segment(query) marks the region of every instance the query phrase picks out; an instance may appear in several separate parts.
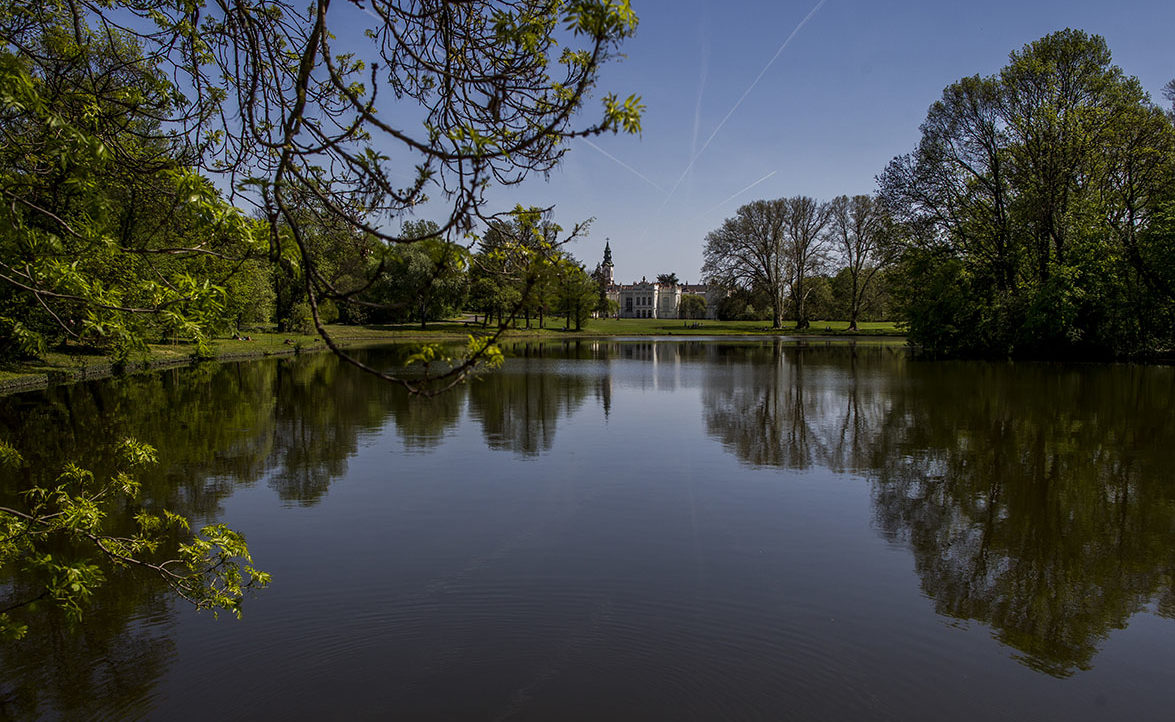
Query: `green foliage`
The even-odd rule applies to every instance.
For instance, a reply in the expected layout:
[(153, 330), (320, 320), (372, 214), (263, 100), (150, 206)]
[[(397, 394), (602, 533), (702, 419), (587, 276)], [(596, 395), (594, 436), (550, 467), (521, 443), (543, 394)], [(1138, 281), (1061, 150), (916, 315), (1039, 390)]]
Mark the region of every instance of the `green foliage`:
[[(707, 234), (702, 272), (706, 282), (730, 289), (740, 288), (760, 296), (769, 310), (773, 328), (781, 328), (787, 305), (799, 328), (806, 328), (809, 322), (808, 299), (811, 289), (808, 279), (819, 273), (826, 260), (826, 229), (831, 219), (831, 204), (805, 196), (754, 201), (739, 207), (734, 217), (726, 219), (720, 227)], [(758, 315), (757, 306), (748, 312), (732, 300), (719, 312), (731, 319)]]
[[(274, 313), (280, 331), (291, 333), (314, 333), (316, 329), (305, 280), (308, 267), (317, 275), (321, 283), (333, 291), (318, 296), (317, 301), (321, 322), (329, 323), (340, 318), (339, 303), (350, 294), (369, 288), (370, 274), (380, 244), (367, 233), (357, 230), (326, 212), (321, 202), (308, 188), (295, 193), (291, 188), (287, 202), (286, 218), (271, 230), (282, 250), (270, 275)], [(341, 298), (337, 302), (331, 295), (336, 294)]]
[(911, 329), (917, 329), (917, 341), (927, 348), (945, 355), (971, 353), (986, 335), (980, 324), (980, 314), (971, 300), (971, 286), (964, 265), (956, 259), (940, 257), (931, 253), (911, 251), (903, 260), (898, 276), (906, 282), (898, 287), (905, 304), (903, 314)]
[[(480, 337), (469, 335), (463, 354), (454, 354), (452, 345), (438, 343), (417, 345), (414, 349), (404, 360), (404, 366), (419, 366), (426, 383), (430, 379), (444, 379), (462, 365), (469, 363), (475, 371), (494, 369), (500, 367), (504, 361), (504, 356), (500, 348), (488, 337)], [(466, 377), (462, 375), (456, 380), (463, 381)], [(422, 386), (420, 390), (425, 392), (429, 390)]]
[(565, 329), (573, 326), (576, 331), (581, 330), (584, 323), (598, 307), (598, 285), (580, 264), (568, 257), (560, 260), (556, 268), (557, 280), (557, 311), (565, 317)]
[[(149, 571), (163, 580), (175, 593), (198, 609), (225, 610), (240, 616), (244, 595), (269, 584), (270, 576), (254, 567), (243, 536), (220, 524), (209, 525), (185, 542), (179, 540), (188, 533), (188, 520), (165, 509), (139, 508), (134, 515), (135, 529), (118, 533), (108, 531), (106, 521), (110, 514), (136, 502), (141, 487), (131, 472), (157, 461), (154, 448), (129, 438), (115, 446), (115, 466), (110, 476), (100, 479), (88, 470), (69, 462), (50, 484), (26, 486), (19, 507), (0, 506), (0, 568), (22, 575), (23, 583), (8, 590), (12, 596), (27, 588), (40, 589), (20, 598), (9, 597), (0, 620), (0, 634), (19, 639), (28, 630), (20, 615), (32, 610), (43, 600), (61, 610), (72, 624), (82, 620), (89, 599), (115, 568), (132, 567)], [(8, 476), (18, 472), (26, 465), (19, 451), (0, 440), (0, 463)]]
[[(62, 343), (102, 347), (123, 361), (151, 339), (192, 341), (204, 352), (210, 336), (274, 319), (280, 330), (306, 330), (338, 317), (348, 323), (409, 317), (423, 324), (462, 309), (468, 290), (468, 254), (451, 240), (471, 237), (485, 213), (486, 192), (493, 182), (512, 184), (552, 169), (571, 145), (566, 140), (608, 132), (639, 133), (643, 106), (637, 96), (600, 93), (595, 119), (578, 126), (603, 64), (616, 57), (621, 43), (635, 33), (638, 20), (627, 0), (578, 0), (555, 3), (477, 0), (465, 3), (370, 1), (364, 7), (378, 21), (336, 53), (331, 48), (340, 12), (324, 2), (298, 10), (283, 0), (236, 3), (50, 2), (17, 4), (0, 12), (0, 228), (0, 355), (23, 355)], [(479, 288), (499, 315), (546, 314), (555, 302), (551, 273), (523, 281), (522, 291)], [(519, 208), (511, 220), (535, 242), (540, 268), (556, 244), (542, 237), (552, 227), (538, 210)], [(451, 211), (423, 234), (406, 221), (431, 200)], [(216, 187), (231, 188), (232, 201), (253, 209), (248, 217), (219, 196)]]
[(806, 291), (806, 302), (807, 314), (811, 319), (822, 320), (828, 320), (848, 317), (837, 314), (836, 311), (831, 280), (827, 276), (817, 275), (805, 279), (804, 284)]
[[(556, 312), (578, 324), (599, 307), (599, 280), (594, 280), (561, 247), (586, 231), (590, 222), (578, 224), (568, 233), (554, 221), (548, 210), (518, 206), (510, 214), (494, 221), (478, 243), (479, 249), (472, 259), (470, 303), (484, 313), (487, 322), (496, 315), (499, 327), (522, 316), (528, 329), (533, 317), (543, 327), (547, 315)], [(589, 304), (587, 286), (590, 282), (592, 297)]]
[(106, 348), (122, 359), (153, 335), (201, 342), (227, 322), (224, 282), (243, 273), (241, 261), (258, 251), (256, 227), (222, 199), (211, 184), (191, 168), (191, 157), (162, 120), (184, 100), (153, 61), (146, 60), (135, 36), (109, 27), (95, 33), (63, 4), (46, 3), (41, 14), (19, 23), (0, 22), (0, 141), (0, 224), (8, 230), (0, 238), (0, 316), (6, 319), (0, 354), (10, 356), (42, 353), (46, 345), (68, 340)]
[(27, 358), (34, 357), (44, 352), (45, 345), (43, 336), (31, 330), (21, 320), (5, 317), (0, 317), (0, 358)]
[(418, 221), (405, 224), (401, 234), (412, 241), (389, 248), (382, 259), (386, 271), (364, 298), (379, 306), (369, 311), (369, 320), (383, 322), (418, 321), (424, 329), (428, 321), (449, 318), (461, 309), (469, 295), (469, 254), (466, 248), (441, 238), (439, 226), (431, 221)]
[(1170, 351), (1175, 342), (1169, 319), (1175, 307), (1170, 261), (1171, 236), (1164, 231), (1164, 211), (1175, 192), (1175, 125), (1150, 101), (1138, 82), (1113, 65), (1103, 38), (1065, 29), (1024, 47), (997, 76), (966, 78), (948, 87), (929, 112), (916, 153), (895, 159), (880, 179), (884, 203), (903, 220), (904, 272), (916, 274), (901, 284), (911, 340), (937, 354), (1048, 356), (1123, 356)]
[(487, 369), (499, 368), (504, 362), (504, 355), (500, 347), (492, 342), (487, 338), (470, 335), (467, 342), (466, 351), (466, 357), (476, 359)]
[(706, 318), (707, 306), (705, 297), (697, 294), (683, 294), (679, 303), (678, 314), (680, 318), (687, 319), (702, 319)]
[(735, 288), (720, 300), (717, 305), (716, 315), (719, 320), (732, 321), (757, 321), (770, 320), (772, 316), (772, 295), (766, 292)]
[(280, 326), (283, 331), (296, 334), (311, 334), (315, 332), (312, 311), (308, 302), (300, 301), (292, 307), (283, 318)]

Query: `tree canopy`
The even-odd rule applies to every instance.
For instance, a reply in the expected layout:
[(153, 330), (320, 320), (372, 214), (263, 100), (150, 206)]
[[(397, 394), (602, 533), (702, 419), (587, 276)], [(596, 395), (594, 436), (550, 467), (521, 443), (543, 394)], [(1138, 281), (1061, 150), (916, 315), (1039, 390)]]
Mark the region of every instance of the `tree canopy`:
[(1175, 131), (1169, 118), (1150, 101), (1138, 82), (1114, 65), (1104, 39), (1069, 29), (1045, 37), (1012, 54), (1008, 65), (994, 76), (965, 78), (947, 87), (922, 124), (922, 139), (914, 153), (896, 158), (879, 178), (884, 203), (905, 225), (905, 301), (911, 339), (934, 353), (1042, 355), (1116, 355), (1145, 353), (1171, 347), (1175, 269), (1170, 263), (1171, 232), (1164, 220), (1175, 194)]
[[(492, 184), (516, 184), (532, 172), (549, 172), (567, 150), (569, 138), (606, 132), (639, 132), (640, 99), (603, 93), (595, 120), (582, 121), (600, 69), (636, 29), (637, 19), (626, 0), (500, 0), (340, 3), (318, 0), (306, 8), (278, 0), (249, 3), (54, 0), (36, 5), (19, 4), (0, 13), (0, 133), (5, 138), (0, 179), (9, 233), (0, 248), (0, 327), (6, 347), (29, 353), (45, 342), (84, 334), (120, 347), (141, 342), (149, 324), (198, 342), (233, 314), (227, 312), (226, 285), (241, 270), (263, 273), (251, 260), (264, 257), (291, 282), (276, 303), (288, 311), (305, 302), (313, 326), (339, 354), (323, 324), (325, 308), (371, 303), (361, 293), (390, 271), (388, 263), (374, 262), (337, 278), (320, 251), (317, 229), (340, 229), (374, 245), (410, 244), (434, 237), (464, 242), (494, 217), (484, 198)], [(428, 237), (413, 236), (409, 221), (421, 206), (445, 210)], [(478, 354), (457, 364), (445, 382), (458, 382), (482, 357)]]
[[(52, 0), (0, 6), (0, 356), (33, 355), (59, 343), (101, 347), (123, 360), (151, 339), (193, 340), (201, 354), (209, 337), (276, 314), (282, 328), (314, 328), (338, 355), (367, 372), (429, 395), (458, 384), (477, 366), (501, 361), (495, 335), (474, 339), (455, 358), (432, 346), (413, 356), (426, 370), (409, 376), (370, 366), (336, 346), (324, 325), (339, 315), (359, 321), (377, 310), (406, 310), (422, 323), (459, 306), (467, 293), (469, 249), (484, 229), (510, 223), (519, 232), (496, 248), (522, 283), (497, 299), (507, 317), (555, 305), (536, 288), (562, 286), (562, 307), (577, 326), (596, 298), (584, 272), (558, 249), (566, 237), (543, 209), (517, 209), (500, 214), (487, 207), (487, 190), (553, 169), (573, 138), (609, 132), (640, 132), (641, 101), (596, 91), (597, 74), (638, 26), (628, 0), (398, 0), (220, 3), (197, 0)], [(238, 610), (241, 592), (268, 579), (251, 567), (243, 537), (217, 524), (187, 536), (167, 562), (151, 560), (166, 535), (185, 536), (183, 516), (143, 512), (125, 535), (111, 536), (101, 527), (110, 505), (133, 503), (138, 486), (123, 472), (104, 480), (75, 465), (58, 478), (26, 483), (24, 501), (0, 508), (0, 565), (17, 564), (42, 581), (43, 593), (74, 611), (103, 574), (90, 560), (66, 565), (43, 551), (52, 543), (89, 544), (104, 563), (149, 567), (196, 605)], [(23, 469), (19, 451), (0, 440), (0, 462)], [(126, 442), (139, 463), (153, 454), (147, 447)], [(421, 208), (436, 209), (437, 222), (420, 221)], [(0, 614), (24, 608), (27, 600), (15, 599)], [(593, 114), (586, 109), (593, 94), (600, 105)]]

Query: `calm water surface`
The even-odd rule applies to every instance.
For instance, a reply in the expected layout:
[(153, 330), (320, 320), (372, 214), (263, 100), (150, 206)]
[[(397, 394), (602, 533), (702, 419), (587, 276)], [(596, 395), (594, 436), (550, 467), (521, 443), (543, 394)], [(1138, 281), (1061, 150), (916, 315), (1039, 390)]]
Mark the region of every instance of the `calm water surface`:
[[(275, 579), (237, 621), (192, 612), (132, 574), (112, 579), (77, 634), (51, 613), (34, 619), (29, 639), (0, 647), (0, 717), (207, 719), (370, 717), (411, 720), (780, 719), (1169, 719), (1175, 700), (1175, 368), (915, 362), (901, 348), (757, 341), (644, 341), (519, 344), (504, 369), (432, 402), (413, 399), (326, 356), (207, 366), (0, 398), (0, 433), (34, 462), (72, 459), (101, 470), (110, 453), (99, 441), (130, 435), (159, 447), (160, 465), (143, 476), (146, 499), (204, 521), (222, 520), (245, 532), (256, 559)], [(401, 352), (371, 351), (371, 362), (393, 365)], [(0, 590), (22, 581), (4, 576)]]

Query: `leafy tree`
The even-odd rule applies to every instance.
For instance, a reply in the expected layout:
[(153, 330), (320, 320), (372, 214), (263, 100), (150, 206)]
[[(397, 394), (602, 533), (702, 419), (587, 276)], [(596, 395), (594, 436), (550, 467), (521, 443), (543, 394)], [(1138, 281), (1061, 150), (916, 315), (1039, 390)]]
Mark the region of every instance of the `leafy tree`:
[(518, 290), (513, 285), (504, 283), (502, 276), (504, 269), (503, 259), (496, 257), (492, 253), (480, 252), (473, 257), (470, 275), (470, 287), (469, 302), (473, 308), (480, 310), (483, 316), (483, 327), (487, 327), (496, 316), (498, 326), (504, 325), (509, 311), (517, 306), (519, 297)]
[(491, 314), (498, 313), (500, 330), (522, 313), (528, 328), (532, 313), (537, 314), (541, 325), (547, 312), (559, 303), (561, 265), (570, 259), (561, 247), (587, 232), (591, 221), (578, 224), (567, 233), (553, 219), (549, 209), (519, 207), (509, 214), (495, 219), (479, 243), (479, 249), (474, 258), (474, 303)]
[(565, 291), (563, 287), (563, 278), (565, 274), (562, 264), (571, 258), (558, 251), (553, 257), (551, 262), (537, 269), (532, 286), (523, 309), (526, 328), (531, 328), (531, 317), (537, 317), (539, 328), (544, 328), (547, 316), (553, 312), (563, 312)]
[(615, 316), (619, 310), (619, 305), (618, 301), (610, 300), (607, 295), (607, 291), (609, 284), (608, 276), (602, 265), (598, 264), (590, 275), (597, 285), (597, 301), (595, 311), (598, 314), (607, 317)]
[[(372, 280), (369, 275), (373, 269), (387, 270), (391, 249), (375, 240), (370, 234), (350, 227), (325, 210), (322, 201), (307, 190), (296, 194), (291, 190), (291, 204), (298, 206), (290, 211), (297, 219), (297, 229), (304, 247), (313, 264), (309, 269), (291, 241), (295, 228), (281, 218), (266, 220), (272, 231), (284, 239), (284, 252), (273, 258), (274, 266), (272, 274), (278, 330), (302, 333), (314, 333), (315, 327), (307, 285), (307, 273), (314, 274), (353, 302), (345, 304), (348, 321), (366, 320), (373, 305), (368, 294), (380, 279)], [(339, 315), (334, 300), (321, 304), (329, 317), (322, 321), (328, 323)]]
[(822, 269), (827, 260), (824, 230), (829, 218), (829, 206), (805, 195), (768, 201), (761, 200), (739, 207), (734, 218), (726, 219), (721, 227), (707, 235), (702, 272), (705, 281), (731, 289), (755, 290), (767, 295), (773, 328), (781, 328), (785, 305), (789, 300), (798, 329), (808, 326), (806, 303), (812, 286), (805, 280)]
[(249, 260), (258, 258), (259, 228), (222, 200), (212, 185), (194, 171), (195, 150), (164, 121), (181, 111), (183, 98), (129, 32), (113, 26), (91, 31), (82, 8), (62, 3), (47, 3), (37, 9), (16, 7), (0, 16), (0, 180), (0, 224), (8, 230), (0, 239), (0, 327), (7, 329), (5, 346), (23, 353), (38, 352), (46, 343), (68, 340), (108, 347), (124, 355), (153, 333), (201, 341), (240, 313), (226, 302), (225, 286), (235, 275), (265, 273)]
[[(349, 273), (337, 282), (316, 249), (316, 230), (346, 228), (352, 236), (389, 245), (420, 240), (391, 230), (430, 200), (449, 209), (439, 235), (466, 234), (486, 220), (485, 193), (492, 183), (517, 183), (533, 172), (547, 172), (561, 159), (570, 138), (607, 132), (640, 132), (640, 99), (602, 93), (596, 120), (577, 125), (600, 71), (638, 24), (627, 0), (588, 0), (536, 4), (526, 0), (367, 2), (362, 10), (378, 20), (368, 31), (335, 48), (336, 28), (353, 26), (359, 9), (348, 3), (313, 2), (308, 8), (279, 0), (242, 4), (194, 2), (52, 2), (17, 6), (1, 15), (3, 112), (30, 118), (53, 133), (25, 132), (28, 125), (1, 120), (12, 156), (47, 159), (42, 166), (65, 168), (77, 200), (63, 216), (18, 182), (5, 183), (16, 217), (3, 219), (19, 229), (32, 217), (45, 229), (19, 236), (34, 258), (65, 235), (104, 240), (105, 201), (96, 182), (114, 165), (153, 180), (159, 176), (160, 143), (174, 147), (175, 199), (207, 225), (255, 242), (251, 225), (199, 184), (198, 173), (218, 176), (236, 204), (252, 206), (268, 228), (269, 257), (287, 278), (302, 288), (314, 325), (333, 350), (343, 354), (323, 327), (322, 308), (365, 303), (355, 294), (387, 269), (373, 263), (359, 285)], [(60, 285), (61, 262), (42, 273), (6, 274), (9, 290), (76, 304), (96, 318), (85, 318), (92, 333), (142, 335), (106, 319), (113, 312), (171, 313), (170, 323), (191, 335), (220, 301), (221, 289), (210, 282), (158, 284), (150, 306), (133, 305), (101, 283)], [(90, 95), (75, 117), (60, 111), (56, 80), (65, 78)], [(155, 144), (145, 152), (126, 153), (109, 126)], [(438, 389), (460, 381), (491, 347), (436, 380)], [(167, 245), (173, 252), (200, 252), (200, 233)], [(15, 323), (2, 322), (16, 347), (30, 336)], [(303, 302), (280, 297), (278, 316)], [(348, 356), (353, 364), (387, 378), (394, 377)], [(132, 124), (154, 125), (158, 132), (143, 132)], [(66, 58), (64, 71), (46, 58)]]
[(829, 320), (837, 317), (832, 279), (822, 274), (809, 277), (804, 281), (807, 287), (806, 302), (806, 312), (811, 319), (818, 320)]
[[(174, 534), (188, 532), (188, 520), (166, 510), (154, 512), (142, 508), (135, 516), (135, 530), (120, 534), (110, 533), (103, 524), (110, 511), (137, 497), (139, 484), (129, 473), (135, 467), (155, 462), (155, 449), (127, 439), (119, 445), (119, 465), (111, 477), (100, 481), (93, 473), (74, 464), (67, 464), (55, 481), (47, 485), (33, 485), (25, 489), (23, 509), (0, 505), (0, 568), (16, 567), (25, 578), (11, 587), (0, 613), (0, 634), (19, 638), (27, 632), (27, 626), (19, 620), (19, 614), (43, 600), (62, 609), (70, 621), (78, 622), (93, 591), (105, 581), (108, 567), (137, 566), (159, 577), (179, 596), (199, 609), (228, 610), (240, 617), (242, 600), (247, 591), (268, 585), (269, 575), (254, 568), (243, 536), (221, 524), (209, 525), (183, 542)], [(25, 463), (19, 452), (5, 443), (0, 443), (0, 462), (8, 472), (18, 471)]]
[(916, 152), (893, 160), (880, 179), (883, 200), (903, 221), (904, 269), (927, 274), (929, 284), (908, 279), (904, 301), (912, 339), (928, 350), (940, 353), (1042, 355), (1073, 354), (1121, 355), (1160, 350), (1173, 343), (1169, 325), (1163, 324), (1175, 299), (1164, 279), (1162, 250), (1145, 240), (1164, 203), (1171, 199), (1175, 169), (1175, 131), (1169, 118), (1150, 102), (1138, 82), (1113, 65), (1104, 39), (1067, 29), (1041, 39), (1012, 54), (1008, 65), (996, 76), (966, 78), (948, 87), (929, 111)]
[(565, 258), (558, 266), (558, 308), (565, 318), (565, 329), (569, 329), (573, 323), (575, 331), (580, 331), (584, 321), (598, 308), (598, 285), (582, 266), (570, 258)]
[(467, 249), (437, 236), (440, 227), (432, 221), (415, 221), (408, 224), (403, 233), (421, 238), (411, 244), (403, 244), (389, 248), (381, 262), (386, 268), (372, 289), (359, 296), (371, 301), (375, 308), (370, 312), (370, 319), (380, 321), (418, 320), (424, 329), (428, 321), (450, 316), (462, 307), (468, 296), (469, 282), (468, 275), (469, 255)]
[[(901, 318), (893, 306), (892, 295), (893, 285), (899, 275), (897, 267), (891, 264), (875, 275), (859, 298), (858, 321), (894, 320)], [(846, 319), (850, 317), (850, 301), (853, 295), (851, 271), (846, 267), (840, 269), (831, 279), (832, 308), (829, 318)]]
[(686, 293), (682, 295), (679, 305), (678, 313), (680, 318), (687, 319), (705, 319), (707, 310), (706, 300), (704, 296)]
[(675, 286), (679, 285), (679, 280), (676, 273), (668, 273), (666, 274), (658, 274), (656, 277), (658, 283), (667, 286)]
[(728, 292), (718, 303), (715, 312), (718, 320), (771, 320), (771, 302), (770, 297), (767, 293), (756, 290), (736, 287)]

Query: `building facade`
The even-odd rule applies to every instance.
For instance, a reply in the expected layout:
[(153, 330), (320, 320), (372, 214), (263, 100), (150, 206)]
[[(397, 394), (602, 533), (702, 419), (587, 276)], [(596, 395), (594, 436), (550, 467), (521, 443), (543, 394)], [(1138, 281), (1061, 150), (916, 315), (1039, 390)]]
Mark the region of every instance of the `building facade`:
[(607, 297), (618, 303), (618, 318), (644, 318), (677, 319), (683, 294), (696, 294), (706, 299), (706, 319), (716, 319), (717, 304), (725, 294), (718, 289), (701, 284), (664, 284), (657, 282), (650, 282), (645, 278), (635, 284), (616, 284), (610, 243), (606, 243), (601, 270), (607, 283), (606, 290)]

